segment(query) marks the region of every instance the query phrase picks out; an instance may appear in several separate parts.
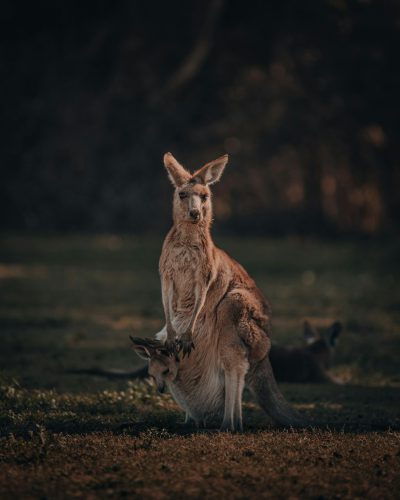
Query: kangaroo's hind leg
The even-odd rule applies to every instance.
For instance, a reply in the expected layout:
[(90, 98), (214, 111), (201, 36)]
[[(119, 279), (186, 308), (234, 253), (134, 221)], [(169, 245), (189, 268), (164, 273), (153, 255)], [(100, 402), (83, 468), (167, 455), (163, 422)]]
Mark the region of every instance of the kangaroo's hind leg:
[(242, 430), (241, 400), (242, 390), (240, 390), (241, 382), (237, 373), (233, 371), (234, 372), (225, 372), (225, 401), (223, 421), (220, 428), (221, 431), (229, 431)]
[(242, 416), (242, 396), (245, 383), (245, 377), (249, 366), (245, 356), (244, 349), (239, 345), (226, 347), (225, 352), (224, 372), (225, 386), (225, 400), (223, 421), (221, 425), (221, 430), (226, 431), (243, 431)]
[(242, 428), (242, 396), (246, 376), (251, 362), (258, 358), (262, 360), (268, 353), (270, 345), (267, 333), (269, 326), (269, 318), (266, 311), (254, 298), (253, 294), (247, 290), (236, 289), (227, 295), (218, 307), (217, 316), (217, 323), (219, 335), (219, 356), (222, 362), (225, 376), (225, 407), (223, 423), (221, 428), (225, 430), (234, 430)]

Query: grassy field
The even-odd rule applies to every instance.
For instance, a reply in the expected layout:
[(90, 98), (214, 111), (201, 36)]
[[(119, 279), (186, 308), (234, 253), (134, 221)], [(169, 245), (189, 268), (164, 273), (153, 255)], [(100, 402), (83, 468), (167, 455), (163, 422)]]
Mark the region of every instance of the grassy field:
[(158, 395), (151, 383), (104, 379), (71, 373), (75, 369), (98, 366), (129, 369), (142, 364), (130, 349), (128, 335), (152, 335), (164, 324), (157, 268), (162, 239), (109, 236), (90, 237), (2, 237), (0, 243), (0, 498), (130, 497), (163, 498), (171, 497), (250, 498), (397, 498), (400, 485), (400, 338), (399, 243), (343, 242), (337, 243), (295, 239), (263, 240), (215, 239), (246, 267), (273, 304), (273, 342), (300, 346), (302, 321), (307, 318), (322, 328), (339, 319), (345, 327), (338, 346), (334, 372), (349, 382), (343, 386), (282, 384), (281, 388), (287, 398), (309, 419), (314, 428), (297, 431), (276, 429), (246, 395), (243, 434), (221, 434), (211, 430), (198, 432), (183, 425), (183, 414), (168, 395)]

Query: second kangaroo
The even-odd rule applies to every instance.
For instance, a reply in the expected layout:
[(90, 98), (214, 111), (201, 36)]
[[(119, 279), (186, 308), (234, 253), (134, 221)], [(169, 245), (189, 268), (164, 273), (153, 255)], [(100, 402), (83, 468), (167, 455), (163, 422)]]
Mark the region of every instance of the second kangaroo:
[(270, 352), (270, 359), (276, 379), (281, 382), (308, 383), (323, 383), (328, 382), (341, 384), (344, 382), (329, 372), (332, 362), (335, 347), (337, 339), (342, 329), (342, 325), (338, 322), (334, 322), (323, 334), (319, 334), (317, 330), (306, 320), (304, 323), (304, 337), (306, 344), (304, 347), (294, 348), (277, 345), (273, 345)]

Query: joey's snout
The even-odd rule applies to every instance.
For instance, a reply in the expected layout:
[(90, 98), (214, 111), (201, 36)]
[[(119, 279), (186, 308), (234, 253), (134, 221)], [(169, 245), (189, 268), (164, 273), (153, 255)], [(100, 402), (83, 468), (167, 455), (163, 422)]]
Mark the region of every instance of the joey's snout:
[(160, 394), (163, 394), (165, 391), (165, 382), (157, 382), (157, 389)]

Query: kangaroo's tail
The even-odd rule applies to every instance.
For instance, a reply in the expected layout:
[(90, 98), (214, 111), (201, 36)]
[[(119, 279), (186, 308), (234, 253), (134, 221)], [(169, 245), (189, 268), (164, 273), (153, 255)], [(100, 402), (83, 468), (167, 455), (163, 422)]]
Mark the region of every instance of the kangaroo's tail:
[(68, 373), (79, 374), (93, 375), (102, 377), (106, 377), (112, 379), (143, 379), (148, 377), (148, 370), (147, 366), (143, 366), (145, 367), (135, 370), (131, 370), (109, 369), (96, 367), (83, 369), (78, 369), (68, 370)]
[(252, 368), (249, 374), (249, 386), (256, 397), (260, 405), (263, 409), (273, 420), (277, 424), (287, 427), (304, 427), (306, 424), (296, 410), (291, 407), (282, 394), (277, 385), (268, 355), (265, 358)]

